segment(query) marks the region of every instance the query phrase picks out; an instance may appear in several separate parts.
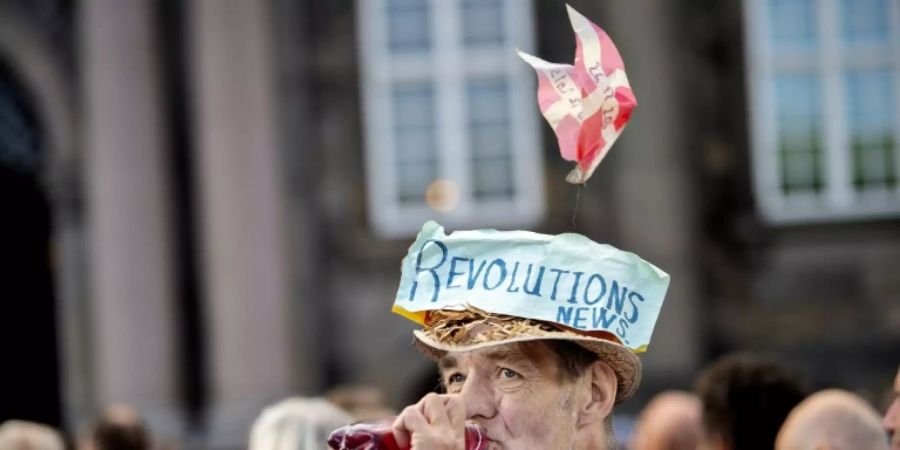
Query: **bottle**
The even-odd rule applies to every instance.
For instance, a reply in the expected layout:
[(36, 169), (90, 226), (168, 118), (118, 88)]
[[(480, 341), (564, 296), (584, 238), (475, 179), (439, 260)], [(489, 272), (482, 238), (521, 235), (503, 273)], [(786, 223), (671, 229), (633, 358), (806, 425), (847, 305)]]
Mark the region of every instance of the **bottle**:
[[(335, 450), (410, 450), (406, 448), (402, 448), (398, 445), (392, 432), (393, 418), (369, 422), (360, 422), (342, 427), (332, 432), (328, 440), (329, 446)], [(467, 424), (465, 431), (466, 450), (485, 450), (487, 446), (484, 430), (477, 425)]]

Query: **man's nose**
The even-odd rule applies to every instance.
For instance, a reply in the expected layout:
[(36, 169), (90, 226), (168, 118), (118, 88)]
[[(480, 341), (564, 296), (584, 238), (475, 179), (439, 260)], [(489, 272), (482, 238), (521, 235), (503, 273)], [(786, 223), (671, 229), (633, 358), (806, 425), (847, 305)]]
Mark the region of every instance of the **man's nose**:
[(495, 397), (489, 382), (481, 376), (476, 375), (470, 377), (466, 380), (460, 393), (461, 398), (464, 403), (466, 410), (467, 419), (480, 418), (492, 418), (496, 413)]

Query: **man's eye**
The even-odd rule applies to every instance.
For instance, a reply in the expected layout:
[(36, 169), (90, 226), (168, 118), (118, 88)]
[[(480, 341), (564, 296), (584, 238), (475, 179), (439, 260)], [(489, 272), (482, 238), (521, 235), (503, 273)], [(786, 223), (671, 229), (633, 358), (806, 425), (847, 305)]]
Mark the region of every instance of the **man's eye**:
[(506, 379), (514, 379), (519, 377), (520, 375), (518, 373), (511, 369), (505, 368), (501, 368), (500, 373), (500, 377)]
[(464, 382), (465, 378), (464, 374), (456, 373), (451, 375), (447, 378), (447, 383), (448, 385), (452, 385)]

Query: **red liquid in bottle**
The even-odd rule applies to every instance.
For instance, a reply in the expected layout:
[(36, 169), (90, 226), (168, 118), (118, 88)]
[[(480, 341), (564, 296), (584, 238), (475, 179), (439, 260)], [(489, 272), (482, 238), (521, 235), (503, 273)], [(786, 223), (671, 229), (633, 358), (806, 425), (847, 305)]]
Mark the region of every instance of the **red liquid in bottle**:
[[(337, 450), (410, 450), (399, 447), (392, 432), (392, 419), (386, 419), (378, 422), (363, 422), (345, 426), (333, 431), (329, 437), (328, 443), (331, 448)], [(465, 432), (466, 450), (486, 450), (487, 442), (483, 431), (479, 426), (467, 424)]]

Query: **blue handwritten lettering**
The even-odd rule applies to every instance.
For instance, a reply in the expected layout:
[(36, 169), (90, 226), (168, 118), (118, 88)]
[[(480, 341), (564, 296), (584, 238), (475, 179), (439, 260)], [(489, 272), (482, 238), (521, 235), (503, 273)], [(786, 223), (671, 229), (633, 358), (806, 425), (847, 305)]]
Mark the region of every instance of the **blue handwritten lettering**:
[(620, 287), (617, 281), (613, 279), (609, 297), (608, 297), (606, 304), (606, 308), (611, 309), (614, 304), (615, 310), (618, 314), (621, 314), (628, 291), (627, 287), (621, 285), (621, 294), (620, 291)]
[(644, 302), (645, 300), (642, 295), (635, 291), (631, 291), (628, 296), (629, 301), (633, 309), (633, 315), (629, 317), (627, 314), (625, 316), (628, 321), (633, 324), (637, 321), (639, 313), (637, 304), (635, 302), (635, 296), (640, 302)]
[(519, 291), (519, 287), (514, 287), (517, 271), (519, 267), (520, 263), (516, 261), (512, 271), (509, 284), (506, 291), (512, 293)]
[(553, 289), (551, 295), (551, 300), (556, 300), (557, 290), (561, 275), (564, 273), (569, 273), (569, 271), (555, 268), (551, 268), (550, 271), (552, 272), (556, 272), (557, 275), (553, 285)]
[[(599, 307), (573, 307), (559, 306), (557, 310), (556, 322), (576, 328), (581, 329), (588, 329), (587, 321), (590, 320), (591, 329), (597, 330), (598, 329), (612, 330), (611, 326), (615, 323), (619, 316), (616, 314), (609, 316), (607, 308)], [(590, 317), (587, 316), (590, 309)]]
[(598, 307), (593, 309), (594, 314), (592, 318), (593, 320), (592, 324), (594, 329), (600, 328), (602, 326), (603, 329), (609, 330), (613, 322), (619, 315), (612, 315), (611, 317), (607, 317), (607, 309), (602, 307), (601, 306), (598, 316), (597, 311)]
[(474, 260), (470, 258), (469, 263), (469, 269), (467, 287), (470, 291), (473, 289), (486, 263), (483, 259), (478, 267), (477, 272), (474, 268)]
[(619, 326), (618, 326), (616, 331), (619, 337), (623, 338), (624, 339), (626, 335), (629, 326), (629, 322), (625, 319), (620, 319), (619, 322)]
[(585, 325), (584, 322), (588, 319), (581, 313), (586, 313), (588, 309), (587, 307), (577, 307), (575, 313), (575, 317), (573, 323), (573, 327), (580, 329), (585, 329)]
[[(483, 282), (483, 287), (487, 290), (491, 290), (495, 289), (501, 285), (505, 279), (507, 275), (506, 263), (504, 260), (497, 258), (492, 261), (488, 266), (486, 270)], [(491, 287), (489, 287), (489, 279), (491, 274), (494, 267), (498, 267), (500, 270), (500, 275), (496, 283)]]
[(540, 265), (533, 288), (531, 289), (528, 288), (528, 284), (531, 278), (533, 264), (529, 263), (528, 267), (525, 281), (523, 285), (523, 291), (530, 295), (536, 296), (540, 296), (540, 291), (542, 279), (544, 273), (545, 267)]
[[(434, 281), (434, 288), (431, 301), (436, 302), (438, 298), (440, 287), (440, 279), (435, 270), (439, 267), (446, 261), (448, 254), (448, 247), (440, 241), (431, 239), (425, 242), (420, 249), (417, 256), (415, 269), (416, 275), (411, 287), (409, 297), (409, 301), (413, 301), (418, 287), (418, 275), (423, 272), (430, 272)], [(441, 258), (439, 262), (432, 267), (422, 267), (422, 258), (425, 251), (425, 247), (431, 243), (438, 246), (441, 252)]]
[(572, 318), (573, 307), (569, 307), (559, 306), (558, 309), (556, 321), (558, 323), (564, 324), (568, 324), (571, 322)]
[[(586, 284), (584, 295), (584, 303), (587, 305), (596, 305), (602, 298), (605, 295), (607, 288), (605, 280), (601, 275), (595, 273), (590, 276)], [(600, 283), (600, 292), (595, 296), (593, 300), (589, 300), (589, 293), (593, 284), (595, 280)]]
[(569, 300), (568, 298), (568, 303), (573, 304), (577, 303), (576, 295), (579, 284), (580, 278), (585, 272), (573, 272), (575, 279), (572, 288), (571, 294)]
[(466, 272), (459, 272), (455, 271), (457, 262), (466, 261), (470, 258), (458, 257), (454, 256), (451, 259), (446, 286), (447, 289), (456, 288), (462, 287), (459, 285), (453, 285), (454, 278), (458, 275), (465, 273)]

